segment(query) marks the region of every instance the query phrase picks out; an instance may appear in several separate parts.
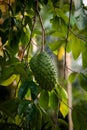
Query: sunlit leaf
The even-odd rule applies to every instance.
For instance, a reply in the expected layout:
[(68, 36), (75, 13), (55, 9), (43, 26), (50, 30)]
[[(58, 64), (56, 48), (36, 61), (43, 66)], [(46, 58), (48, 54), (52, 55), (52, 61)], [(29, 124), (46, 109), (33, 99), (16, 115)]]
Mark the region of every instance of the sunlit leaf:
[(68, 108), (69, 110), (68, 105), (68, 97), (67, 93), (64, 88), (58, 85), (55, 89), (56, 95), (57, 93), (58, 98), (60, 101), (60, 111), (62, 114), (64, 118), (68, 113)]
[[(61, 16), (58, 16), (58, 15), (54, 16), (50, 21), (52, 23), (52, 26), (56, 33), (56, 34), (59, 34), (59, 37), (58, 38), (60, 38), (60, 35), (63, 38), (66, 37), (67, 29), (64, 19)], [(61, 34), (61, 35), (60, 34)], [(58, 36), (58, 35), (57, 36)]]
[(8, 86), (16, 79), (16, 75), (14, 73), (12, 76), (5, 80), (0, 83), (0, 85), (4, 86)]
[(62, 99), (62, 101), (60, 103), (60, 111), (62, 114), (64, 118), (68, 113), (68, 108), (69, 110), (68, 106), (67, 99)]
[(11, 77), (14, 73), (14, 71), (13, 67), (7, 66), (9, 67), (5, 67), (5, 65), (2, 69), (1, 74), (1, 80), (0, 78), (1, 81), (0, 82), (6, 80)]
[(73, 37), (71, 42), (71, 46), (72, 52), (74, 59), (77, 59), (79, 56), (82, 50), (82, 46), (83, 42), (82, 44), (81, 42), (78, 38), (74, 37)]
[(74, 72), (70, 74), (69, 76), (69, 80), (72, 84), (73, 80), (74, 82), (76, 78), (78, 73), (76, 72)]
[(49, 44), (50, 49), (53, 51), (57, 50), (58, 52), (58, 50), (65, 42), (65, 40), (59, 40), (55, 42)]
[(55, 10), (55, 11), (58, 17), (60, 17), (62, 21), (64, 21), (66, 25), (68, 22), (68, 18), (66, 14), (64, 13), (66, 12), (62, 12), (64, 11), (58, 8)]
[(64, 55), (65, 49), (64, 51), (64, 47), (61, 46), (59, 49), (58, 54), (58, 60), (62, 60)]

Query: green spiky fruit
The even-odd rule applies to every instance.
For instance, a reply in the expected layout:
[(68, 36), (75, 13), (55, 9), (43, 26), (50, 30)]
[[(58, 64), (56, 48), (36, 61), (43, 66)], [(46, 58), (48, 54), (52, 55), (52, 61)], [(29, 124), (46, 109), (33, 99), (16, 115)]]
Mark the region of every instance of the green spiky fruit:
[(46, 90), (51, 91), (55, 86), (57, 82), (57, 75), (55, 67), (49, 55), (45, 52), (40, 52), (40, 53), (32, 57), (30, 61), (30, 67), (33, 73), (38, 84), (39, 84), (41, 88)]

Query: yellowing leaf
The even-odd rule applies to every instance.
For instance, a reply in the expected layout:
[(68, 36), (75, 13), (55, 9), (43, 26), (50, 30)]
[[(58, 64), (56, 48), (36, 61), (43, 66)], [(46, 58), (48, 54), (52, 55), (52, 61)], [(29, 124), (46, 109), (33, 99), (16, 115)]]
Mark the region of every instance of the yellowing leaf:
[(14, 73), (11, 77), (1, 82), (0, 85), (4, 86), (8, 86), (15, 80), (16, 76)]
[(57, 95), (58, 93), (58, 97), (60, 100), (60, 111), (64, 118), (68, 113), (68, 95), (65, 89), (62, 87), (58, 85), (57, 86), (55, 89), (57, 91), (55, 91)]
[(60, 111), (62, 114), (64, 118), (68, 113), (68, 108), (67, 99), (62, 99), (61, 103), (60, 104)]
[(58, 54), (58, 60), (62, 60), (62, 59), (64, 55), (64, 47), (60, 47)]

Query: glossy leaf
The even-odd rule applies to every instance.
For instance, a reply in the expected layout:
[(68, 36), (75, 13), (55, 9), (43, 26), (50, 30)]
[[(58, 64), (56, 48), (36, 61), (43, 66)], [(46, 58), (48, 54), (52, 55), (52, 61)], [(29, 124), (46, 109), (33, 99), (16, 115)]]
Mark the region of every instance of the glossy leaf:
[(30, 89), (31, 93), (31, 96), (33, 100), (35, 100), (40, 92), (40, 90), (38, 86), (35, 82), (31, 81), (29, 81), (29, 85), (28, 85)]
[(24, 81), (23, 84), (22, 82), (18, 92), (18, 97), (21, 99), (23, 99), (25, 96), (29, 88), (29, 81)]
[(18, 114), (21, 116), (23, 113), (24, 115), (28, 106), (31, 102), (32, 101), (25, 100), (21, 100), (18, 106)]
[(78, 73), (76, 72), (74, 72), (70, 74), (69, 76), (69, 80), (72, 84), (74, 82), (76, 78)]
[(41, 130), (42, 116), (41, 110), (40, 110), (38, 106), (32, 103), (30, 104), (29, 104), (27, 109), (26, 112), (26, 125), (30, 125), (30, 127), (34, 129)]
[(58, 41), (51, 43), (49, 43), (49, 46), (52, 51), (58, 50), (60, 47), (61, 46), (65, 43), (65, 40), (58, 40)]

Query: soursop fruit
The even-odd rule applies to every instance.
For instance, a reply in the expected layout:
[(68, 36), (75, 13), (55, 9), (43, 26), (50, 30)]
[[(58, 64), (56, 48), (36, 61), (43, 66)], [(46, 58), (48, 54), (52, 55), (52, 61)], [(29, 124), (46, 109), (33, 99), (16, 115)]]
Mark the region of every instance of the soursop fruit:
[(38, 54), (33, 56), (30, 61), (30, 67), (34, 75), (37, 82), (41, 88), (46, 90), (50, 91), (54, 88), (57, 83), (57, 74), (56, 69), (49, 55), (44, 51), (45, 52), (41, 52)]

